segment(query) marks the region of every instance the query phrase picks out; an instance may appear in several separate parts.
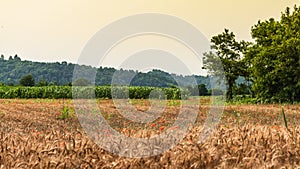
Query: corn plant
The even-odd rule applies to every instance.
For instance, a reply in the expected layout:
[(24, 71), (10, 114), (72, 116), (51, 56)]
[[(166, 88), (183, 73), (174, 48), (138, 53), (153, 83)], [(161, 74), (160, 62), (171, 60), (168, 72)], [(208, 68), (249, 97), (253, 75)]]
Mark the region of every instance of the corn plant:
[(58, 120), (59, 119), (63, 120), (69, 118), (70, 116), (69, 108), (65, 106), (64, 106), (60, 116), (58, 116)]

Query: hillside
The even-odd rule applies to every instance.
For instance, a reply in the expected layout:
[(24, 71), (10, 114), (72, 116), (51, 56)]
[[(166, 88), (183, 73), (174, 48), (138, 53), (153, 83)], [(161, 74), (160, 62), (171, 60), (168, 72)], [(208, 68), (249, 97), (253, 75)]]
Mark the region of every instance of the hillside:
[(111, 84), (112, 78), (114, 74), (118, 76), (118, 81), (122, 84), (132, 77), (134, 77), (131, 81), (130, 85), (135, 86), (143, 86), (164, 87), (168, 87), (172, 86), (177, 85), (177, 81), (181, 85), (188, 86), (192, 84), (194, 77), (198, 84), (205, 84), (207, 88), (210, 88), (209, 78), (204, 76), (197, 75), (189, 76), (185, 76), (172, 74), (159, 70), (153, 70), (146, 73), (139, 72), (131, 70), (117, 70), (113, 68), (103, 67), (95, 68), (88, 66), (81, 65), (81, 66), (74, 64), (65, 62), (56, 62), (50, 63), (40, 62), (24, 61), (19, 57), (17, 55), (6, 60), (2, 54), (0, 61), (0, 82), (6, 84), (14, 85), (18, 85), (21, 78), (26, 75), (31, 74), (34, 78), (36, 83), (43, 80), (47, 81), (48, 83), (52, 83), (60, 85), (65, 85), (72, 81), (74, 67), (77, 66), (82, 70), (89, 70), (96, 69), (97, 71), (95, 82), (96, 85), (107, 85)]

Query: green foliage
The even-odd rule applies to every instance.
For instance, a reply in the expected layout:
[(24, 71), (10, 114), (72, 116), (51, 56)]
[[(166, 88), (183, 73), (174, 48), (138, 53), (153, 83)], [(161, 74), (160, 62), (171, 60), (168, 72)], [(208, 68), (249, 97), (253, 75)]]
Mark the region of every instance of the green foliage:
[(58, 86), (58, 84), (55, 80), (54, 82), (51, 82), (47, 85), (52, 86)]
[(37, 86), (41, 87), (42, 86), (48, 86), (48, 82), (44, 80), (40, 80), (37, 85)]
[(227, 88), (226, 97), (228, 101), (232, 100), (233, 96), (234, 85), (239, 76), (247, 76), (246, 66), (245, 62), (242, 57), (250, 43), (244, 41), (238, 42), (235, 40), (235, 36), (233, 32), (229, 32), (226, 28), (223, 33), (212, 37), (211, 42), (212, 43), (211, 48), (216, 51), (216, 55), (212, 52), (204, 53), (203, 64), (204, 62), (204, 68), (208, 70), (209, 74), (213, 76), (222, 77), (223, 74), (226, 78)]
[(20, 85), (25, 86), (34, 86), (35, 85), (35, 81), (32, 75), (30, 74), (28, 75), (27, 75), (20, 79)]
[(208, 93), (211, 95), (216, 96), (220, 96), (224, 94), (224, 93), (221, 89), (217, 88), (213, 89), (208, 90)]
[[(111, 85), (113, 75), (118, 74), (118, 79), (125, 80), (133, 78), (130, 84), (124, 84), (126, 85), (135, 86), (170, 87), (172, 85), (176, 86), (178, 80), (178, 84), (183, 84), (187, 86), (192, 84), (195, 79), (198, 84), (206, 84), (206, 88), (210, 88), (210, 83), (209, 78), (202, 76), (195, 75), (185, 76), (172, 75), (166, 72), (159, 70), (153, 70), (146, 73), (139, 72), (131, 70), (117, 70), (113, 68), (103, 67), (98, 68), (94, 68), (90, 66), (79, 65), (65, 62), (59, 63), (60, 62), (51, 63), (23, 61), (18, 57), (12, 57), (11, 56), (9, 60), (5, 60), (3, 55), (3, 59), (0, 58), (0, 81), (5, 84), (17, 85), (22, 77), (31, 74), (34, 78), (36, 82), (43, 81), (43, 80), (48, 82), (48, 85), (71, 85), (70, 82), (72, 82), (74, 70), (75, 66), (83, 76), (80, 77), (88, 79), (93, 79), (91, 72), (96, 71), (95, 84), (98, 86)], [(123, 83), (117, 85), (124, 85)], [(83, 85), (86, 85), (85, 81)], [(86, 83), (90, 84), (91, 82)]]
[[(223, 70), (227, 84), (227, 91), (226, 96), (229, 101), (234, 99), (234, 95), (250, 95), (256, 99), (246, 98), (247, 102), (265, 103), (288, 102), (300, 102), (300, 25), (300, 8), (295, 5), (293, 13), (288, 7), (283, 13), (279, 22), (272, 18), (265, 21), (260, 21), (252, 27), (251, 32), (252, 36), (255, 41), (254, 43), (250, 43), (243, 41), (237, 42), (233, 33), (226, 29), (223, 33), (211, 38), (212, 48), (216, 53), (210, 52), (204, 54), (204, 66), (212, 76), (216, 76), (221, 75)], [(237, 84), (236, 79), (240, 76), (244, 77), (247, 83), (241, 83)], [(224, 70), (219, 68), (223, 66)], [(251, 84), (251, 90), (248, 89)]]
[(233, 88), (233, 94), (236, 95), (249, 95), (251, 92), (248, 84), (242, 83), (238, 84), (235, 84)]
[(293, 12), (291, 13), (288, 7), (282, 15), (280, 21), (277, 21), (272, 18), (263, 22), (259, 21), (256, 25), (252, 27), (252, 36), (256, 42), (253, 46), (249, 48), (246, 55), (247, 59), (251, 65), (249, 70), (251, 70), (251, 75), (253, 82), (253, 90), (257, 98), (261, 99), (262, 102), (289, 102), (300, 101), (300, 27), (300, 9), (295, 6)]
[(91, 85), (91, 82), (88, 80), (84, 78), (79, 78), (81, 79), (78, 79), (71, 85), (76, 86), (86, 86)]
[(129, 91), (129, 98), (136, 99), (148, 99), (151, 91), (155, 90), (159, 90), (165, 93), (167, 99), (173, 100), (180, 99), (187, 99), (190, 93), (186, 89), (174, 88), (163, 88), (149, 87), (119, 86), (115, 87), (107, 86), (83, 87), (77, 86), (73, 87), (69, 86), (54, 86), (32, 87), (24, 87), (20, 86), (14, 87), (4, 86), (0, 86), (0, 98), (23, 98), (27, 99), (32, 98), (55, 99), (66, 98), (72, 98), (72, 91), (77, 94), (74, 98), (105, 98), (112, 99), (112, 92), (115, 97), (113, 98), (125, 98), (124, 92), (125, 93)]
[(208, 89), (207, 89), (205, 84), (199, 84), (201, 85), (193, 86), (188, 86), (187, 88), (189, 92), (190, 92), (192, 96), (205, 96), (209, 95), (209, 93)]
[[(112, 91), (114, 98), (124, 98), (127, 96), (123, 93), (127, 93), (128, 90), (129, 92), (129, 98), (140, 99), (148, 99), (152, 91), (156, 90), (161, 91), (165, 94), (166, 98), (167, 99), (171, 100), (182, 99), (186, 99), (188, 98), (190, 94), (188, 90), (187, 89), (173, 88), (164, 88), (148, 87), (138, 86), (134, 87), (134, 86), (129, 87), (123, 86), (117, 86), (119, 87), (114, 87), (113, 86)], [(107, 91), (107, 89), (105, 89), (106, 93), (111, 91)]]
[(235, 95), (232, 100), (232, 101), (228, 103), (230, 104), (236, 105), (243, 104), (255, 104), (259, 103), (259, 100), (256, 98), (254, 98), (249, 95)]
[[(176, 86), (176, 82), (175, 80), (169, 73), (154, 69), (155, 70), (150, 71), (147, 73), (142, 73), (140, 72), (136, 74), (134, 73), (136, 75), (132, 80), (130, 85), (135, 86), (144, 86), (163, 87), (167, 87)], [(125, 75), (127, 74), (125, 73), (121, 73)], [(119, 79), (123, 79), (122, 77)]]
[(62, 110), (61, 115), (58, 116), (58, 119), (64, 120), (70, 118), (71, 113), (72, 109), (64, 105)]
[(167, 105), (170, 106), (177, 106), (181, 105), (181, 102), (177, 100), (169, 100), (171, 101), (167, 102)]
[(36, 87), (25, 87), (17, 86), (19, 87), (2, 86), (4, 87), (0, 87), (0, 98), (26, 98), (24, 99), (33, 98), (47, 98), (51, 99), (66, 98), (72, 98), (72, 92), (71, 87), (60, 86), (56, 86)]

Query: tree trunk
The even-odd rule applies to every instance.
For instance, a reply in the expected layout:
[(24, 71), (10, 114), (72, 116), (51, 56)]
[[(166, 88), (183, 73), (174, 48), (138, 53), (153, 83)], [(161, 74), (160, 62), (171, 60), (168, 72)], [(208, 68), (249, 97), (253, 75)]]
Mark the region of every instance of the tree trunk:
[(234, 81), (236, 80), (230, 79), (228, 81), (228, 88), (226, 94), (227, 101), (231, 101), (233, 98), (233, 89)]

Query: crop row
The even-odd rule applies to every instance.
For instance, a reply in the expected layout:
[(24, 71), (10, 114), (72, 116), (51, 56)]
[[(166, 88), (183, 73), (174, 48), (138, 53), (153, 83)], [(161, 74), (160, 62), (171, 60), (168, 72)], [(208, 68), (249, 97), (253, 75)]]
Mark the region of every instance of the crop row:
[(189, 95), (189, 91), (185, 89), (175, 88), (165, 88), (149, 87), (129, 86), (131, 87), (125, 86), (106, 86), (84, 87), (57, 86), (33, 87), (22, 87), (20, 86), (16, 87), (12, 87), (4, 86), (0, 88), (0, 98), (22, 98), (26, 99), (33, 98), (46, 98), (50, 99), (69, 98), (105, 98), (109, 99), (116, 98), (144, 99), (152, 98), (163, 99), (187, 99)]

